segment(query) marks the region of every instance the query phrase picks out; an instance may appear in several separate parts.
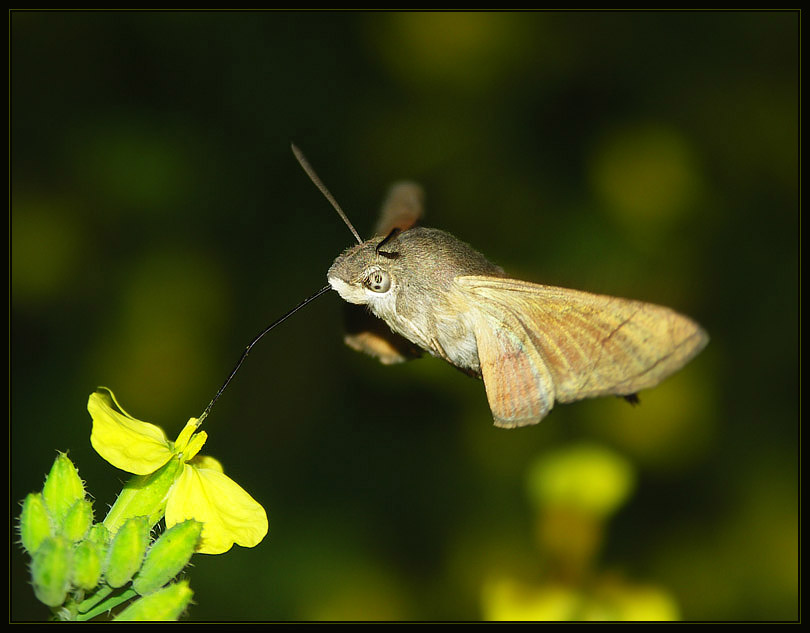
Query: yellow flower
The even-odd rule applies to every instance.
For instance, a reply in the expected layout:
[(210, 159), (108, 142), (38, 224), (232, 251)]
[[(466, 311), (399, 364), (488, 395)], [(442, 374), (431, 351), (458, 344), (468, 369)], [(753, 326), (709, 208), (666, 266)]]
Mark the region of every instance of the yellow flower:
[(138, 420), (125, 412), (109, 389), (101, 388), (89, 397), (88, 410), (93, 420), (91, 444), (104, 459), (116, 467), (139, 476), (137, 483), (122, 492), (104, 523), (113, 532), (127, 517), (147, 514), (157, 523), (164, 509), (167, 529), (191, 517), (204, 524), (198, 552), (215, 554), (227, 552), (234, 543), (246, 547), (254, 547), (263, 539), (268, 529), (267, 516), (262, 506), (237, 484), (223, 473), (223, 468), (216, 459), (198, 454), (207, 438), (205, 431), (195, 432), (200, 422), (192, 417), (174, 442), (169, 441), (162, 429), (152, 424)]

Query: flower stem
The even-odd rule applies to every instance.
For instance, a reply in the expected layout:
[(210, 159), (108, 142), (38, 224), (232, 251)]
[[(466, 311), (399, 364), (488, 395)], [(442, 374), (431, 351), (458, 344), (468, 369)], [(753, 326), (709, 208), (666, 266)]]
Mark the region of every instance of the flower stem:
[[(76, 618), (77, 621), (87, 621), (105, 612), (109, 611), (120, 604), (139, 594), (130, 588), (117, 595), (107, 598), (114, 590), (110, 587), (105, 587), (96, 594), (79, 605), (80, 614)], [(90, 609), (85, 612), (81, 613), (86, 609)], [(98, 603), (94, 606), (93, 607), (93, 603)]]

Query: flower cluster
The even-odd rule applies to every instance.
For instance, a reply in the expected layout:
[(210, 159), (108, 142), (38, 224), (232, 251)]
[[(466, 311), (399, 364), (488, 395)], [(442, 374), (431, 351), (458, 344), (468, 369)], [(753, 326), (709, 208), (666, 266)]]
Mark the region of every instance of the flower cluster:
[(227, 552), (234, 543), (246, 547), (254, 547), (263, 539), (268, 529), (267, 517), (263, 507), (235, 482), (224, 474), (221, 464), (214, 458), (198, 454), (207, 439), (206, 431), (197, 431), (198, 419), (191, 418), (174, 442), (169, 441), (160, 427), (136, 419), (125, 412), (108, 389), (100, 389), (89, 397), (88, 410), (93, 420), (91, 442), (96, 451), (107, 461), (118, 468), (138, 476), (126, 486), (105, 520), (106, 527), (114, 532), (122, 519), (139, 514), (149, 516), (153, 525), (165, 513), (167, 528), (192, 517), (203, 523), (202, 540), (198, 549), (199, 553), (216, 554)]
[[(208, 435), (198, 430), (199, 421), (192, 417), (174, 442), (168, 440), (161, 428), (128, 415), (119, 405), (111, 391), (101, 388), (90, 396), (87, 407), (93, 421), (91, 442), (96, 451), (114, 466), (135, 475), (127, 482), (103, 522), (94, 523), (92, 504), (73, 463), (64, 453), (58, 455), (41, 491), (29, 494), (23, 502), (19, 523), (21, 543), (30, 556), (33, 587), (38, 599), (52, 608), (60, 620), (87, 620), (131, 601), (115, 618), (126, 620), (176, 620), (186, 608), (193, 595), (186, 580), (173, 581), (187, 565), (193, 553), (217, 554), (227, 552), (234, 543), (251, 548), (265, 537), (268, 527), (266, 512), (247, 492), (225, 475), (218, 460), (198, 454)], [(157, 538), (152, 537), (152, 528), (165, 517), (166, 530)]]

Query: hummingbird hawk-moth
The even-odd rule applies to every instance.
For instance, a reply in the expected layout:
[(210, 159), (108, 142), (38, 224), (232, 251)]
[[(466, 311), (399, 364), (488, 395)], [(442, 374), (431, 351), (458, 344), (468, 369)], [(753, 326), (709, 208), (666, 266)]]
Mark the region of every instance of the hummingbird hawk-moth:
[(348, 303), (364, 306), (376, 319), (357, 313), (345, 342), (387, 364), (409, 360), (423, 351), (442, 359), (466, 373), (482, 379), (495, 425), (512, 429), (541, 421), (555, 405), (599, 396), (616, 395), (633, 401), (638, 391), (652, 387), (682, 367), (705, 347), (709, 337), (696, 322), (668, 308), (643, 302), (515, 280), (467, 244), (445, 231), (416, 225), (423, 213), (422, 188), (412, 183), (394, 184), (383, 206), (381, 218), (371, 239), (363, 241), (297, 149), (293, 148), (299, 161), (349, 226), (358, 242), (338, 256), (327, 273), (328, 284)]

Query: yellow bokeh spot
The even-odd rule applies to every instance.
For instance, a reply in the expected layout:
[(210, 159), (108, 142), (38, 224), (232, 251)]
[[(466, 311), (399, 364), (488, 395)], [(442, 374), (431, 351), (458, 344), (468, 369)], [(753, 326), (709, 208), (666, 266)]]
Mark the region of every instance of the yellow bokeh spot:
[(532, 466), (528, 476), (528, 486), (531, 499), (540, 507), (556, 506), (572, 508), (597, 517), (608, 516), (620, 507), (632, 492), (635, 485), (635, 474), (631, 464), (620, 455), (604, 447), (593, 445), (581, 445), (540, 456)]
[(685, 469), (704, 458), (716, 432), (716, 406), (711, 397), (712, 374), (702, 362), (670, 377), (653, 389), (639, 393), (640, 402), (639, 406), (630, 406), (620, 399), (598, 401), (598, 406), (584, 406), (585, 415), (593, 432), (610, 439), (610, 443), (627, 452), (646, 467), (662, 471), (676, 471)]
[(388, 13), (383, 19), (370, 22), (370, 37), (380, 58), (396, 76), (413, 85), (443, 89), (483, 90), (493, 85), (510, 65), (521, 60), (525, 51), (520, 45), (526, 42), (526, 33), (519, 16), (505, 13), (418, 12)]
[(559, 583), (548, 583), (535, 586), (522, 584), (511, 579), (496, 579), (485, 584), (482, 593), (482, 608), (486, 620), (528, 621), (668, 621), (680, 619), (680, 612), (677, 602), (665, 589), (650, 585), (635, 585), (606, 575), (585, 587), (577, 587)]
[(627, 228), (632, 228), (647, 235), (665, 232), (676, 219), (689, 212), (699, 193), (701, 179), (695, 155), (687, 139), (676, 130), (663, 125), (648, 124), (615, 132), (603, 140), (595, 149), (591, 162), (590, 175), (593, 188), (604, 207)]
[(482, 595), (483, 618), (487, 620), (510, 621), (563, 621), (572, 619), (582, 601), (582, 596), (574, 589), (561, 585), (549, 585), (539, 588), (524, 586), (509, 579), (497, 579), (486, 583)]
[(76, 272), (81, 264), (84, 251), (84, 232), (73, 209), (63, 200), (29, 196), (24, 193), (16, 193), (11, 211), (11, 296), (15, 305), (46, 303), (73, 291), (75, 287)]
[(177, 405), (202, 381), (209, 367), (211, 333), (221, 327), (228, 306), (227, 291), (220, 270), (197, 250), (166, 247), (144, 255), (134, 263), (129, 274), (122, 279), (109, 301), (115, 312), (108, 326), (97, 338), (92, 353), (92, 364), (118, 389), (131, 394), (148, 394), (148, 406), (165, 413), (167, 418), (184, 419), (188, 417)]

